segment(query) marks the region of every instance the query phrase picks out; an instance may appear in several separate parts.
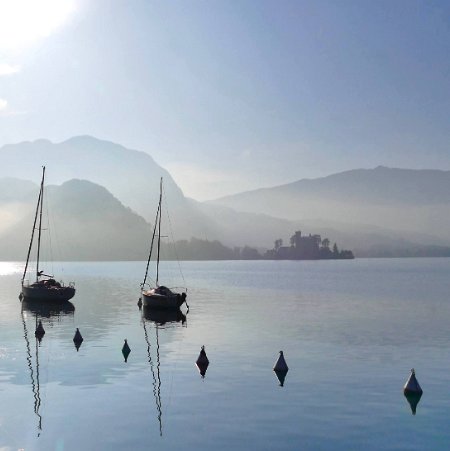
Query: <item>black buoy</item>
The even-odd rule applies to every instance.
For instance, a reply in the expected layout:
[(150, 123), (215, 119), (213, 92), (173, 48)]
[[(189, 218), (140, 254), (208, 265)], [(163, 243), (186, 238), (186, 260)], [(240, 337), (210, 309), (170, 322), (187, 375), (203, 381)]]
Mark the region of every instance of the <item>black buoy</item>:
[(422, 396), (423, 391), (419, 384), (415, 375), (415, 370), (411, 368), (411, 373), (409, 377), (404, 386), (404, 395), (410, 405), (411, 409), (413, 415), (415, 415), (417, 406)]
[(417, 394), (421, 393), (422, 395), (423, 391), (419, 384), (415, 375), (415, 370), (411, 368), (411, 373), (409, 377), (404, 386), (404, 394), (410, 394), (412, 393)]
[(206, 371), (209, 365), (209, 360), (206, 354), (204, 345), (203, 347), (202, 345), (198, 358), (196, 362), (196, 365), (203, 379), (205, 377)]
[(142, 298), (140, 297), (137, 303), (139, 310), (141, 310), (143, 304), (142, 302)]
[(122, 350), (122, 353), (124, 357), (125, 361), (126, 363), (128, 358), (128, 357), (131, 351), (131, 350), (127, 342), (127, 338), (126, 340), (125, 338), (124, 343)]
[(40, 343), (45, 333), (45, 331), (42, 324), (41, 320), (39, 320), (39, 322), (35, 332), (35, 336), (38, 340)]
[(83, 341), (83, 338), (79, 330), (79, 328), (76, 328), (76, 331), (74, 336), (73, 341), (77, 350), (78, 351)]
[(283, 387), (286, 376), (289, 369), (286, 363), (284, 356), (283, 351), (279, 351), (279, 356), (273, 368), (274, 371), (280, 383), (280, 386)]

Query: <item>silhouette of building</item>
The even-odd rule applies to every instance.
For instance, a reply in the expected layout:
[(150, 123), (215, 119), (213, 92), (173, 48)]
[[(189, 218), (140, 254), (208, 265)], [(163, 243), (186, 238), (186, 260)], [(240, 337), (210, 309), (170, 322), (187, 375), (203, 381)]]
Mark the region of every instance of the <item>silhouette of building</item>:
[(350, 259), (354, 258), (352, 251), (346, 250), (338, 251), (337, 247), (335, 242), (333, 251), (331, 251), (329, 247), (330, 241), (327, 237), (323, 241), (320, 235), (316, 234), (312, 235), (302, 236), (301, 231), (296, 231), (290, 240), (291, 246), (281, 246), (282, 240), (280, 239), (276, 240), (275, 244), (275, 248), (266, 252), (265, 258), (271, 259), (294, 260), (334, 259)]

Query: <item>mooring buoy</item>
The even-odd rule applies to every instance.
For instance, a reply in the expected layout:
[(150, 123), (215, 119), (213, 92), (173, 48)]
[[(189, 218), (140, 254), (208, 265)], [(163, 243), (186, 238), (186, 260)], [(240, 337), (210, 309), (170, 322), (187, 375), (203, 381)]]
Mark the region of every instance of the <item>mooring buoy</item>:
[(404, 394), (414, 393), (416, 394), (420, 393), (422, 395), (423, 391), (419, 384), (415, 375), (415, 371), (414, 368), (413, 368), (409, 377), (404, 386)]
[(284, 385), (284, 383), (288, 370), (289, 370), (284, 357), (283, 351), (279, 351), (279, 356), (273, 368), (274, 371), (277, 377), (281, 387), (285, 386)]
[(40, 343), (45, 333), (45, 331), (41, 321), (40, 319), (37, 327), (35, 331), (35, 336), (38, 340)]
[(126, 363), (127, 361), (127, 359), (131, 351), (131, 350), (127, 342), (127, 338), (126, 340), (125, 338), (124, 343), (122, 350), (122, 353), (124, 357), (125, 361)]
[(279, 356), (273, 368), (274, 371), (279, 372), (288, 372), (288, 367), (285, 360), (284, 356), (283, 351), (279, 351)]
[(77, 350), (78, 351), (84, 339), (83, 338), (79, 330), (79, 328), (76, 328), (76, 330), (75, 334), (73, 338), (73, 341)]
[(207, 369), (209, 365), (209, 360), (206, 354), (204, 345), (202, 347), (196, 362), (196, 365), (199, 371), (203, 379), (204, 377)]
[(142, 302), (142, 298), (140, 297), (137, 303), (139, 310), (141, 310), (143, 304)]
[(415, 375), (415, 370), (411, 368), (411, 373), (409, 377), (404, 386), (404, 394), (411, 408), (412, 414), (415, 415), (416, 413), (417, 406), (422, 396), (423, 391), (419, 384)]

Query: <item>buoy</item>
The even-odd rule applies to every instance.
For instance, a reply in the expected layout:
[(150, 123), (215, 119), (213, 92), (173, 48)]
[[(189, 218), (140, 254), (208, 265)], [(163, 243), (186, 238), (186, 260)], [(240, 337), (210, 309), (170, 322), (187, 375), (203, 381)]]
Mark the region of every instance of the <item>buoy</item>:
[(280, 351), (279, 354), (280, 354), (273, 368), (274, 371), (279, 372), (288, 372), (288, 367), (285, 360), (283, 353), (283, 351)]
[(285, 386), (284, 385), (284, 382), (288, 371), (288, 367), (285, 360), (283, 353), (283, 350), (278, 353), (280, 354), (273, 368), (274, 371), (277, 377), (281, 387)]
[(79, 328), (76, 328), (76, 331), (74, 336), (73, 341), (77, 350), (78, 351), (83, 341), (83, 338), (79, 330)]
[(409, 377), (404, 386), (404, 395), (410, 405), (411, 409), (413, 415), (415, 415), (417, 406), (422, 396), (423, 391), (419, 384), (415, 375), (415, 370), (411, 368), (411, 373)]
[(418, 394), (422, 394), (423, 392), (416, 378), (414, 369), (411, 369), (411, 373), (407, 381), (404, 386), (404, 395), (412, 393)]
[(126, 340), (125, 338), (124, 343), (122, 350), (122, 353), (124, 357), (125, 361), (126, 363), (127, 361), (127, 359), (131, 351), (131, 350), (127, 342), (127, 338)]
[(137, 304), (139, 308), (140, 311), (142, 307), (142, 298), (140, 297), (137, 303)]
[(200, 353), (196, 362), (196, 365), (199, 371), (203, 379), (204, 377), (207, 369), (209, 365), (209, 360), (207, 357), (204, 346), (202, 346), (201, 349)]
[(35, 332), (35, 337), (38, 339), (39, 343), (42, 339), (45, 333), (45, 331), (44, 329), (41, 321), (39, 321), (38, 325)]

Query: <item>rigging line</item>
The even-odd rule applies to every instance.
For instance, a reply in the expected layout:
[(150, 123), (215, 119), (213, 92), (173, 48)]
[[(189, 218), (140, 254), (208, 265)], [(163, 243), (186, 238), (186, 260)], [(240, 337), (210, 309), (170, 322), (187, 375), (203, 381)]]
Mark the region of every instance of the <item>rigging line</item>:
[(44, 165), (43, 167), (43, 171), (41, 185), (41, 198), (40, 209), (39, 220), (38, 241), (37, 253), (36, 272), (36, 282), (40, 281), (39, 280), (39, 268), (40, 246), (41, 237), (42, 219), (42, 211), (43, 207), (44, 191), (45, 168), (45, 166)]
[(54, 269), (54, 263), (53, 265), (54, 260), (53, 255), (52, 240), (50, 230), (50, 220), (48, 204), (48, 199), (49, 197), (47, 192), (45, 207), (46, 209), (47, 225), (47, 229), (49, 244), (50, 263), (51, 265), (51, 274), (55, 274)]
[(149, 255), (147, 262), (146, 270), (144, 278), (144, 280), (141, 285), (142, 288), (145, 284), (147, 279), (150, 261), (151, 259), (154, 241), (159, 214), (160, 214), (161, 202), (160, 202), (158, 206), (157, 212), (156, 214), (153, 232), (150, 248)]
[[(58, 232), (58, 228), (56, 225), (55, 217), (51, 208), (49, 208), (49, 205), (55, 205), (52, 190), (47, 190), (47, 194), (46, 196), (49, 201), (46, 202), (47, 208), (47, 213), (49, 221), (49, 231), (51, 230), (53, 235), (56, 248), (56, 261), (60, 263), (63, 261), (63, 258), (61, 250), (61, 246), (59, 237)], [(60, 264), (57, 270), (61, 273), (65, 272), (64, 271), (64, 267)], [(50, 239), (51, 241), (52, 234), (51, 236), (49, 232)]]
[(21, 283), (23, 284), (26, 274), (29, 262), (34, 236), (39, 209), (40, 201), (41, 203), (42, 191), (42, 183), (41, 183), (36, 210), (33, 225), (30, 243), (29, 245), (25, 267)]
[(42, 418), (38, 410), (38, 406), (40, 402), (38, 404), (39, 396), (39, 392), (36, 391), (36, 385), (34, 379), (34, 372), (32, 362), (31, 350), (26, 323), (23, 312), (23, 307), (21, 310), (21, 314), (24, 331), (24, 337), (26, 342), (27, 354), (27, 365), (30, 371), (30, 375), (33, 394), (34, 400), (34, 412), (38, 418), (38, 429), (42, 431)]
[(159, 205), (160, 213), (159, 217), (158, 234), (157, 258), (156, 277), (156, 286), (158, 286), (159, 274), (160, 253), (161, 235), (161, 223), (162, 213), (161, 206), (162, 198), (163, 180), (161, 176), (160, 183), (160, 192)]
[(147, 348), (148, 360), (149, 361), (152, 374), (153, 382), (152, 381), (153, 389), (153, 396), (154, 396), (158, 412), (157, 418), (159, 423), (160, 433), (162, 437), (162, 413), (160, 403), (158, 402), (157, 391), (156, 387), (157, 383), (153, 363), (151, 356), (151, 347), (148, 336), (145, 320), (142, 317), (142, 321), (144, 330), (145, 339), (147, 344)]
[[(166, 195), (165, 190), (163, 190), (164, 200), (166, 207), (166, 212), (168, 219), (169, 227), (172, 243), (175, 243), (175, 240), (172, 225), (168, 208), (168, 204)], [(181, 267), (180, 261), (176, 250), (176, 246), (173, 244), (172, 248), (174, 249), (175, 256), (177, 260), (179, 271), (184, 283), (184, 288), (187, 289), (186, 287), (186, 283)]]

